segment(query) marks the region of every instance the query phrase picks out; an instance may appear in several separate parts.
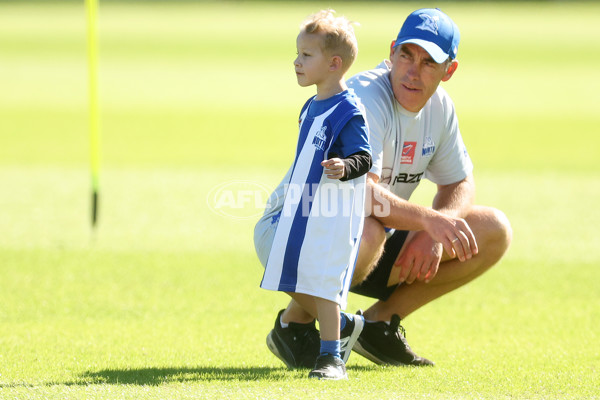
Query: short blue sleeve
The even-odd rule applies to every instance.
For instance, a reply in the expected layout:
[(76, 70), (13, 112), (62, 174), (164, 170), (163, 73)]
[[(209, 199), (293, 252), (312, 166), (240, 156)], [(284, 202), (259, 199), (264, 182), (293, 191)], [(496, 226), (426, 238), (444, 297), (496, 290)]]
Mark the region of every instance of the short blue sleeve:
[(340, 132), (340, 133), (328, 152), (337, 154), (341, 158), (345, 158), (360, 151), (365, 151), (371, 154), (371, 148), (368, 139), (368, 130), (364, 118), (360, 115), (355, 115), (347, 122)]

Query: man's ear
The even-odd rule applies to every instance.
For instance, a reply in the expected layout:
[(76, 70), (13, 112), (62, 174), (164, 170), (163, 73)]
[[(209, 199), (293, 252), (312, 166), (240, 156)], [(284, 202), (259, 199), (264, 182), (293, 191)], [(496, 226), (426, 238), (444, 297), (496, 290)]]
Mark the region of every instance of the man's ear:
[(390, 49), (390, 60), (392, 57), (393, 52), (394, 54), (394, 48), (396, 40), (394, 40), (391, 42)]
[(458, 67), (458, 61), (456, 60), (452, 60), (452, 61), (448, 67), (446, 72), (443, 78), (442, 79), (443, 82), (445, 82), (449, 80), (457, 69)]
[(332, 71), (330, 72), (336, 71), (342, 68), (343, 61), (342, 60), (340, 56), (334, 56), (331, 58), (329, 70)]

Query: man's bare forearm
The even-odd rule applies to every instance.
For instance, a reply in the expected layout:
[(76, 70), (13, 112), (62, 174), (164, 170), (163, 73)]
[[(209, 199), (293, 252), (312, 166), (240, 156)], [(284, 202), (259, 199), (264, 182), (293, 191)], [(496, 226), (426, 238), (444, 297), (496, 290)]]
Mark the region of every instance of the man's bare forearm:
[(367, 179), (367, 214), (374, 217), (386, 227), (402, 230), (420, 230), (424, 229), (424, 219), (435, 215), (436, 211), (424, 206), (411, 203), (395, 195), (385, 187), (378, 184), (376, 179), (371, 178)]
[(453, 217), (462, 218), (466, 217), (474, 203), (475, 191), (475, 186), (473, 176), (471, 174), (462, 181), (449, 185), (438, 185), (438, 190), (433, 200), (432, 207), (442, 213)]
[[(441, 244), (446, 252), (452, 256), (456, 255), (460, 261), (464, 261), (477, 253), (477, 246), (473, 233), (464, 219), (459, 216), (449, 215), (431, 208), (411, 203), (397, 196), (384, 187), (377, 184), (377, 177), (369, 174), (367, 181), (367, 212), (370, 216), (374, 217), (385, 226), (399, 230), (424, 231), (430, 236), (433, 241)], [(466, 212), (472, 203), (473, 187), (468, 178), (455, 185), (449, 185), (443, 186), (436, 196), (434, 202), (448, 212), (455, 214)]]
[(473, 177), (469, 176), (463, 180), (454, 184), (446, 185), (438, 185), (438, 191), (433, 200), (432, 208), (426, 207), (409, 202), (397, 196), (384, 186), (378, 184), (376, 176), (369, 174), (367, 181), (367, 213), (374, 217), (387, 227), (402, 230), (423, 230), (425, 226), (425, 219), (435, 217), (438, 212), (456, 218), (465, 218), (474, 202), (475, 189)]

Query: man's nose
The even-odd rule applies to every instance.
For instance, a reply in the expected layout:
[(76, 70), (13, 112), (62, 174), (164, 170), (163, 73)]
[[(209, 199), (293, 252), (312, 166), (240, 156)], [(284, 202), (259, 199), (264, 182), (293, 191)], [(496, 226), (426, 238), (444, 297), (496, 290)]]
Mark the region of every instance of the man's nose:
[(420, 68), (418, 63), (414, 62), (412, 63), (411, 63), (407, 71), (407, 75), (408, 75), (410, 79), (414, 80), (418, 80), (420, 75)]

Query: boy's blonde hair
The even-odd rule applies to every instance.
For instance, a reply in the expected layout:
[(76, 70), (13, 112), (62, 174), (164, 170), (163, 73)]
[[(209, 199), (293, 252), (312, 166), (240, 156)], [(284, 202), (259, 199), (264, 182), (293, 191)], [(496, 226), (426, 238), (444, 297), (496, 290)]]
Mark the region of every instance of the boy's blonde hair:
[(354, 22), (350, 21), (344, 17), (334, 17), (334, 10), (329, 9), (322, 10), (308, 17), (300, 26), (301, 32), (312, 34), (323, 34), (323, 39), (322, 50), (328, 54), (340, 56), (342, 60), (342, 71), (345, 73), (350, 67), (356, 58), (358, 51), (358, 46), (353, 27)]

